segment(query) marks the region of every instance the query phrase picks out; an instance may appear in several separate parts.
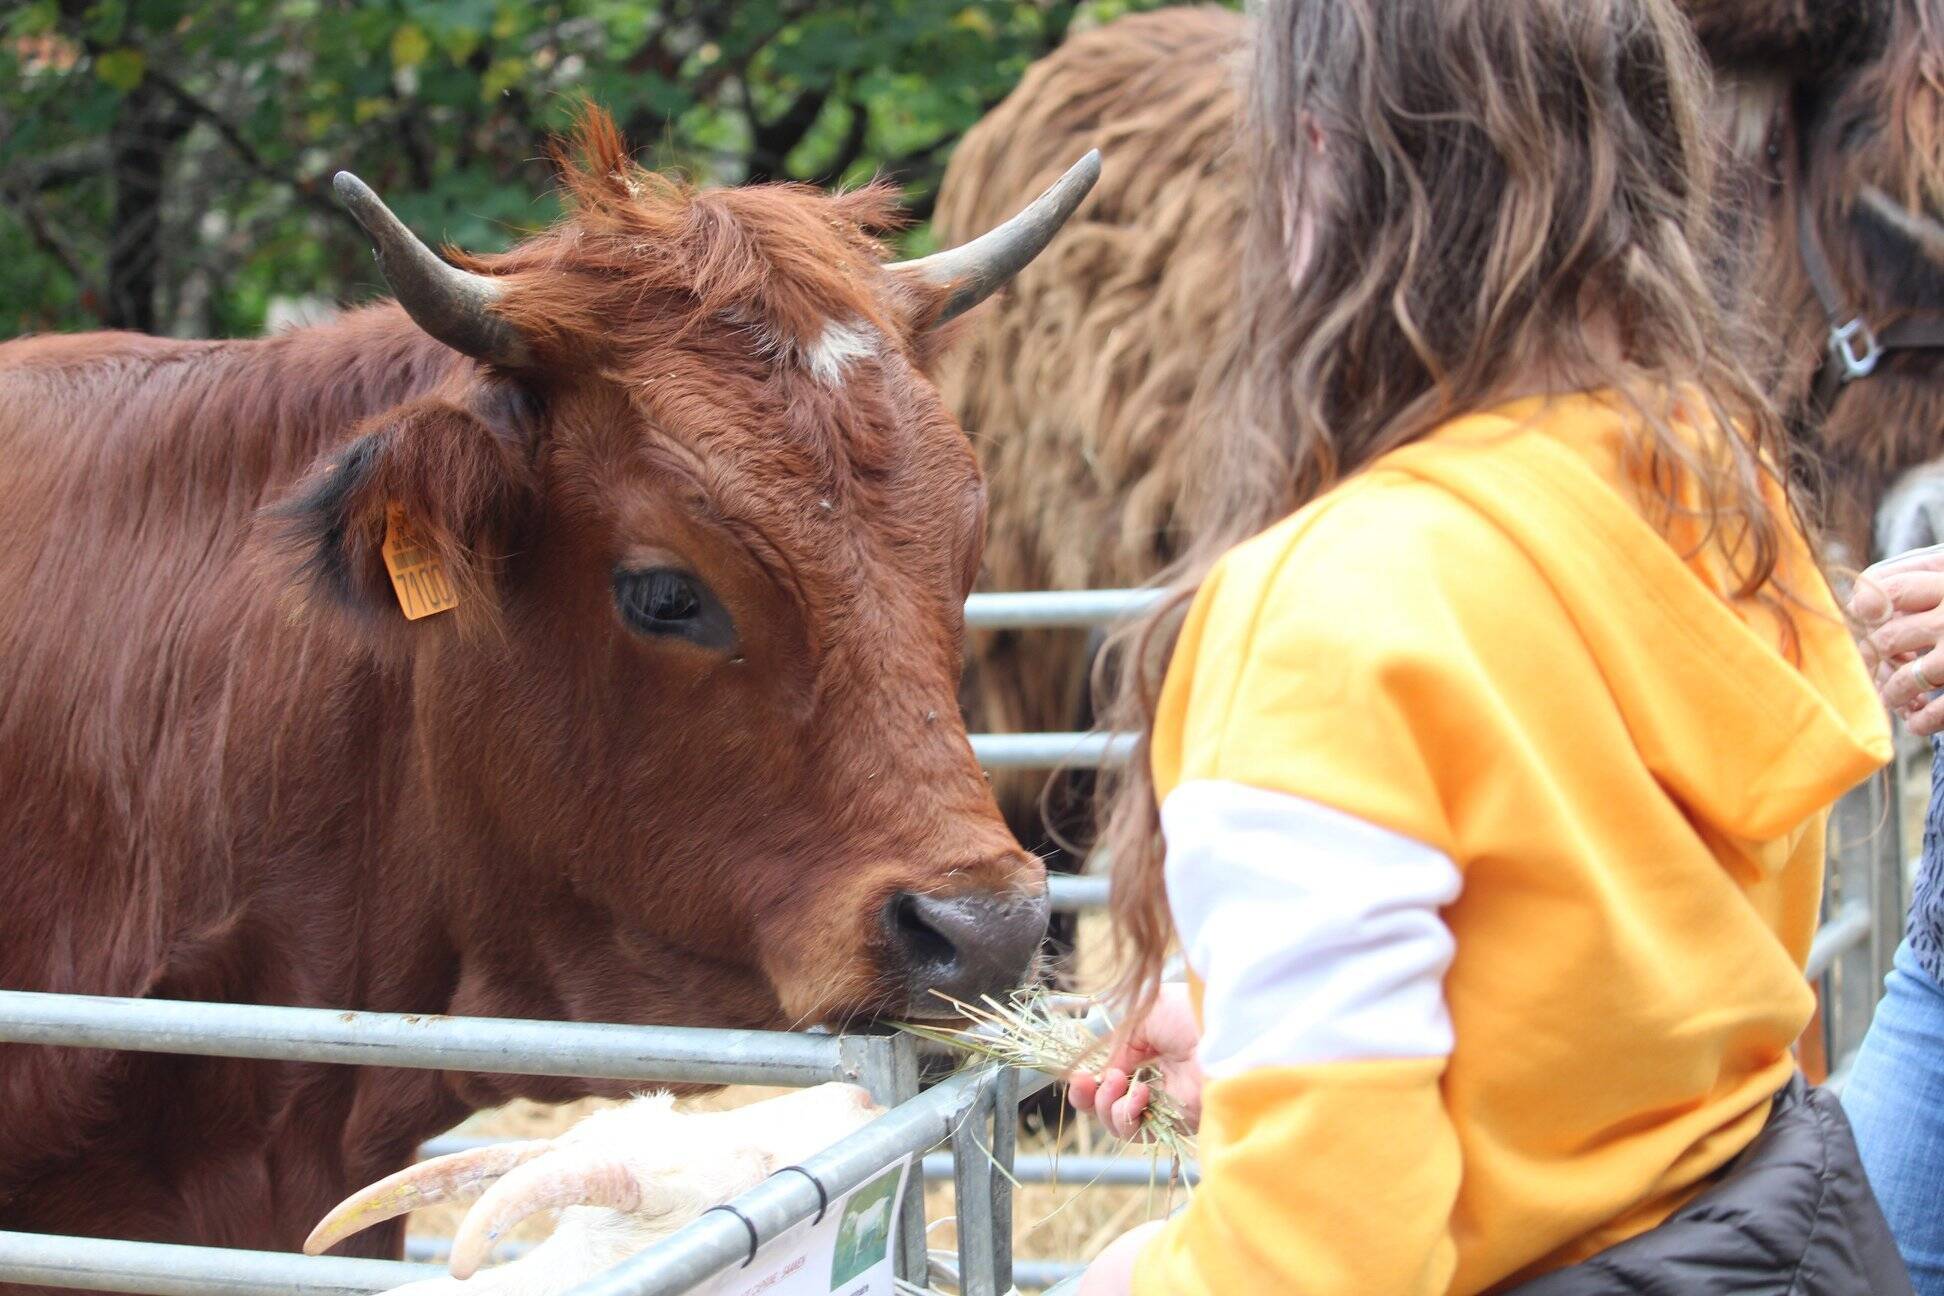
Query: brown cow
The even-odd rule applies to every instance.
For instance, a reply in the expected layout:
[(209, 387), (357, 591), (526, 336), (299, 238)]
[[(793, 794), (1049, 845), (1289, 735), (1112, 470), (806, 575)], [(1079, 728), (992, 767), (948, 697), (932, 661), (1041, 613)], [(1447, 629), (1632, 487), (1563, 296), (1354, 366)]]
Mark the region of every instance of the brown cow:
[[(1246, 20), (1230, 9), (1159, 9), (1075, 37), (1030, 69), (1018, 88), (958, 145), (940, 191), (936, 227), (947, 240), (979, 227), (1057, 173), (1057, 158), (1094, 145), (1119, 161), (1052, 251), (974, 323), (942, 373), (941, 389), (979, 448), (993, 497), (983, 586), (998, 589), (1118, 587), (1147, 582), (1175, 555), (1194, 518), (1197, 456), (1218, 448), (1224, 429), (1195, 418), (1194, 393), (1220, 378), (1221, 343), (1236, 329), (1233, 281), (1248, 199), (1233, 144)], [(1826, 459), (1831, 530), (1850, 556), (1868, 552), (1869, 512), (1898, 473), (1944, 452), (1944, 391), (1936, 348), (1889, 353), (1870, 378), (1842, 386), (1825, 412), (1813, 399), (1832, 321), (1810, 287), (1798, 245), (1794, 196), (1809, 193), (1835, 271), (1844, 319), (1859, 313), (1885, 335), (1898, 319), (1944, 306), (1944, 0), (1850, 0), (1784, 5), (1768, 0), (1687, 0), (1703, 42), (1724, 71), (1723, 112), (1733, 115), (1742, 181), (1731, 190), (1758, 272), (1749, 299), (1755, 329), (1777, 345), (1775, 389), (1812, 457)], [(1010, 631), (973, 636), (965, 700), (972, 729), (1004, 732), (1070, 728), (1087, 722), (1087, 643), (1067, 631)], [(1009, 821), (1028, 845), (1040, 844), (1041, 774), (1010, 774), (996, 784)], [(1055, 827), (1071, 832), (1085, 823), (1081, 799), (1056, 786)]]
[[(985, 503), (975, 459), (927, 376), (946, 334), (935, 327), (991, 291), (1048, 240), (1096, 174), (1090, 158), (1033, 209), (962, 249), (891, 267), (868, 232), (894, 218), (885, 188), (832, 196), (794, 186), (699, 192), (635, 167), (605, 118), (590, 114), (566, 177), (571, 214), (504, 255), (439, 262), (353, 177), (338, 178), (400, 300), (262, 341), (179, 342), (124, 335), (31, 338), (0, 347), (0, 978), (12, 989), (514, 1017), (772, 1027), (932, 1010), (934, 989), (968, 996), (1017, 984), (1045, 922), (1043, 869), (1005, 831), (955, 707), (966, 592), (979, 565)], [(486, 1104), (621, 1090), (588, 1082), (0, 1046), (0, 1228), (288, 1249), (347, 1191), (407, 1163), (417, 1142)], [(393, 510), (442, 566), (456, 610), (407, 621), (381, 554)], [(345, 1249), (395, 1254), (401, 1231), (388, 1225)]]

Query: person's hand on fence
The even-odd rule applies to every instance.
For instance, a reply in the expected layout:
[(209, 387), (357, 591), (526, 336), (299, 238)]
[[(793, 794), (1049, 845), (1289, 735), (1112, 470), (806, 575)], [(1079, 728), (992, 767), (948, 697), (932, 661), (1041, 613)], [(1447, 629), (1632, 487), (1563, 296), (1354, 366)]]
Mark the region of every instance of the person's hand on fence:
[(1884, 701), (1917, 736), (1928, 737), (1944, 730), (1944, 645), (1944, 546), (1932, 546), (1877, 563), (1859, 575), (1849, 601), (1850, 613), (1867, 629), (1860, 646)]
[(1092, 1111), (1108, 1130), (1123, 1140), (1138, 1133), (1150, 1096), (1148, 1084), (1130, 1078), (1143, 1064), (1156, 1064), (1168, 1094), (1178, 1103), (1192, 1128), (1200, 1124), (1202, 1075), (1196, 1054), (1201, 1032), (1184, 984), (1166, 983), (1145, 1016), (1117, 1043), (1099, 1072), (1075, 1071), (1069, 1078), (1069, 1096), (1077, 1110)]

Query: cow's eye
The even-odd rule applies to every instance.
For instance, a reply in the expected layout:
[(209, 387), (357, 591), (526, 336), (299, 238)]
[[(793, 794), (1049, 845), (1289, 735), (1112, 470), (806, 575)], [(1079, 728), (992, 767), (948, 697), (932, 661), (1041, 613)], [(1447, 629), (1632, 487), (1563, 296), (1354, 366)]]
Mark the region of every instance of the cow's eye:
[(633, 629), (646, 634), (680, 638), (708, 647), (725, 650), (734, 647), (734, 628), (726, 611), (704, 583), (689, 573), (675, 569), (660, 568), (645, 570), (616, 570), (613, 580), (616, 603), (623, 617)]
[(693, 582), (684, 574), (671, 571), (653, 571), (640, 574), (639, 578), (631, 583), (630, 607), (641, 621), (656, 623), (688, 621), (692, 619), (701, 611), (701, 601)]

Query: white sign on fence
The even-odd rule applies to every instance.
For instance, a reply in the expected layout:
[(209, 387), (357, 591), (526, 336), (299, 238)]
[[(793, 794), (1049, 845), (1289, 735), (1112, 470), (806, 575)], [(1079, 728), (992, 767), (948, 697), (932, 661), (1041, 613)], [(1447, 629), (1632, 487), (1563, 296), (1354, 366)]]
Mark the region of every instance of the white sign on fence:
[(700, 1296), (894, 1296), (891, 1254), (898, 1227), (903, 1186), (915, 1159), (907, 1157), (846, 1194), (831, 1201), (820, 1222), (805, 1221), (764, 1246), (750, 1266), (722, 1276), (695, 1292)]

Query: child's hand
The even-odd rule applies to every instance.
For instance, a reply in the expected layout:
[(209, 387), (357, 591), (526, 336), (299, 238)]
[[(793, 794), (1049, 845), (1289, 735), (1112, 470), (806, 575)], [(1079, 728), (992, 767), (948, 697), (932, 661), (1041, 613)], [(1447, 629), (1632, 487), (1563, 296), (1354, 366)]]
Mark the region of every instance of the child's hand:
[(1885, 703), (1902, 718), (1913, 733), (1927, 738), (1944, 728), (1944, 649), (1944, 546), (1933, 546), (1878, 563), (1860, 574), (1849, 601), (1850, 612), (1869, 629), (1860, 646)]
[(1165, 984), (1145, 1019), (1136, 1025), (1110, 1055), (1104, 1067), (1097, 1074), (1078, 1070), (1068, 1077), (1070, 1101), (1081, 1111), (1091, 1110), (1108, 1130), (1122, 1139), (1131, 1138), (1138, 1132), (1150, 1098), (1147, 1084), (1129, 1081), (1133, 1072), (1150, 1061), (1159, 1067), (1167, 1093), (1177, 1101), (1191, 1129), (1198, 1127), (1201, 1110), (1202, 1074), (1194, 1053), (1201, 1034), (1184, 984)]

